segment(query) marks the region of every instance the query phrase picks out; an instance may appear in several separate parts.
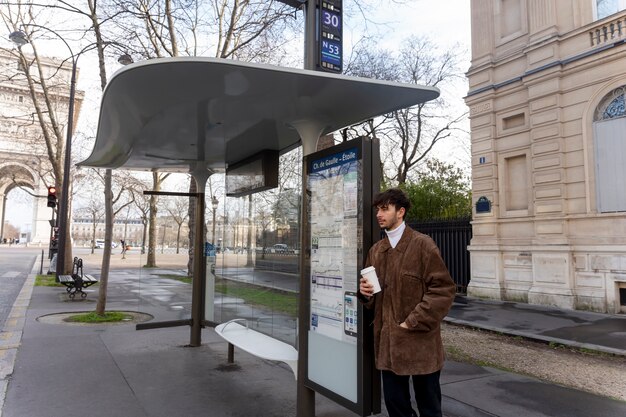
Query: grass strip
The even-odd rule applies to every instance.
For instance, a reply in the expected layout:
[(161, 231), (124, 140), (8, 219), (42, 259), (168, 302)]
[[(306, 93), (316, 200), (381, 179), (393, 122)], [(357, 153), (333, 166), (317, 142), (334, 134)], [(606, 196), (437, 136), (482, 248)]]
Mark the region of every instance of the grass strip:
[(65, 320), (69, 322), (88, 323), (94, 323), (117, 322), (132, 319), (132, 315), (126, 313), (114, 311), (105, 312), (102, 316), (97, 314), (96, 312), (92, 312), (74, 315), (69, 317)]
[[(293, 317), (297, 317), (297, 294), (257, 285), (238, 282), (221, 278), (216, 278), (215, 291), (223, 295), (243, 299), (246, 304), (265, 307), (269, 308), (273, 311), (285, 313)], [(191, 284), (193, 278), (172, 274), (158, 274), (159, 277), (167, 278), (176, 280)]]
[(36, 278), (35, 282), (35, 286), (59, 287), (63, 287), (63, 284), (57, 283), (55, 280), (55, 275), (37, 275)]
[(192, 282), (192, 277), (178, 275), (176, 274), (158, 274), (159, 277), (164, 278), (171, 279), (183, 282), (189, 284), (193, 283)]
[(220, 279), (215, 283), (215, 291), (225, 295), (243, 299), (246, 304), (267, 307), (274, 311), (285, 313), (293, 317), (297, 317), (297, 294), (260, 286), (232, 281)]

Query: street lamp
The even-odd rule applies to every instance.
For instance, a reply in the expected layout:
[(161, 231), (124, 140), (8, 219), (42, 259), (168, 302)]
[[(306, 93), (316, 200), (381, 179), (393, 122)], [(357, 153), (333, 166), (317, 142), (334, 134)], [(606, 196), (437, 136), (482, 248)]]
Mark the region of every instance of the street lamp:
[(118, 59), (118, 63), (122, 64), (123, 65), (128, 65), (133, 63), (134, 61), (132, 57), (128, 54), (121, 54)]
[[(48, 31), (53, 34), (63, 42), (69, 50), (72, 63), (68, 109), (68, 120), (66, 129), (66, 139), (64, 157), (64, 163), (63, 176), (57, 221), (59, 229), (59, 249), (57, 259), (56, 275), (63, 274), (65, 267), (65, 263), (68, 217), (69, 195), (71, 156), (71, 149), (73, 128), (74, 108), (76, 85), (77, 61), (81, 54), (88, 50), (93, 49), (93, 44), (84, 48), (79, 52), (75, 54), (70, 46), (60, 34), (53, 30), (44, 26), (33, 24), (28, 24), (28, 26), (39, 28)], [(28, 35), (23, 31), (19, 30), (13, 32), (9, 35), (9, 39), (19, 48), (30, 42)], [(126, 53), (119, 57), (118, 62), (124, 65), (132, 63), (133, 61), (131, 56)]]
[(211, 199), (212, 209), (212, 243), (214, 247), (216, 247), (215, 242), (215, 231), (216, 211), (219, 203), (218, 199), (214, 196), (213, 195)]
[[(66, 46), (71, 53), (72, 66), (68, 114), (64, 160), (64, 166), (61, 197), (59, 201), (59, 214), (58, 218), (59, 226), (59, 248), (57, 260), (56, 275), (65, 274), (65, 262), (67, 234), (68, 209), (69, 195), (69, 176), (71, 160), (71, 149), (73, 125), (74, 107), (74, 103), (76, 84), (77, 61), (80, 54), (74, 54), (72, 49), (62, 36), (53, 30), (39, 25), (28, 25), (49, 31), (59, 38)], [(19, 48), (30, 42), (26, 33), (22, 31), (16, 31), (9, 34), (9, 39)]]

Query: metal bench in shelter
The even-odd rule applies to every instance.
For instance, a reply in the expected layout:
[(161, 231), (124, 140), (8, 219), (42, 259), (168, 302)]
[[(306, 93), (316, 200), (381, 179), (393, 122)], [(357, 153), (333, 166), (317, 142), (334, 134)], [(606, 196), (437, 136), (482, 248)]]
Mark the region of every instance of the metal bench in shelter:
[[(264, 359), (286, 363), (292, 370), (297, 380), (297, 372), (298, 352), (294, 347), (286, 343), (250, 328), (247, 319), (234, 319), (217, 326), (214, 331), (229, 343), (251, 354)], [(243, 322), (245, 325), (239, 324)]]

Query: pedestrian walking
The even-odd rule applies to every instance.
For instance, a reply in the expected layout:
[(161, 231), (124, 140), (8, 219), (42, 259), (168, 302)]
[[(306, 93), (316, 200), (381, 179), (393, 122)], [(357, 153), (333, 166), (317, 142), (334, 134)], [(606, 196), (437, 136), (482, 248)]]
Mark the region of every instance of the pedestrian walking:
[(125, 240), (120, 240), (121, 248), (121, 254), (125, 254), (126, 250), (126, 247)]
[(411, 405), (410, 384), (411, 379), (420, 417), (442, 417), (441, 404), (440, 374), (444, 361), (444, 352), (440, 332), (440, 324), (453, 303), (455, 292), (455, 285), (434, 241), (430, 237), (413, 230), (405, 224), (404, 219), (410, 207), (410, 201), (403, 191), (397, 188), (388, 190), (375, 197), (373, 205), (378, 223), (386, 231), (386, 237), (371, 247), (365, 266), (374, 266), (382, 290), (374, 295), (374, 286), (364, 277), (360, 278), (359, 297), (366, 307), (374, 309), (374, 347), (376, 368), (381, 371), (385, 403), (390, 417), (418, 417)]

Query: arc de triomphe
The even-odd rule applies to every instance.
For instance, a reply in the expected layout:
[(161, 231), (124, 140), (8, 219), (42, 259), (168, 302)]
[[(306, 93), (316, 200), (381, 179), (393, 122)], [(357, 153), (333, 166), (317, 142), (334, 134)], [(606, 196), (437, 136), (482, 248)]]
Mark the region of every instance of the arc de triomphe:
[[(0, 237), (4, 237), (4, 229), (7, 206), (7, 195), (18, 186), (34, 196), (30, 230), (30, 243), (47, 245), (50, 239), (51, 227), (49, 221), (52, 217), (52, 209), (47, 207), (47, 186), (55, 185), (47, 149), (43, 137), (42, 128), (38, 120), (34, 105), (27, 82), (20, 64), (17, 52), (0, 48), (0, 224), (1, 230)], [(55, 115), (62, 129), (66, 127), (68, 113), (69, 83), (71, 72), (71, 65), (60, 60), (40, 57), (42, 72), (48, 88), (51, 105), (55, 110)], [(82, 92), (76, 96), (76, 109), (80, 109), (83, 97)], [(38, 100), (44, 101), (41, 87), (37, 83)], [(39, 77), (38, 71), (33, 63), (32, 73)], [(75, 110), (74, 119), (76, 120), (79, 112)]]

